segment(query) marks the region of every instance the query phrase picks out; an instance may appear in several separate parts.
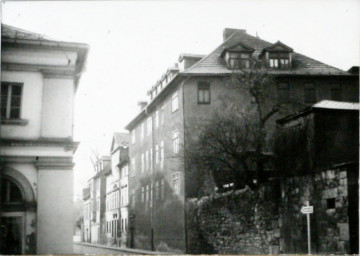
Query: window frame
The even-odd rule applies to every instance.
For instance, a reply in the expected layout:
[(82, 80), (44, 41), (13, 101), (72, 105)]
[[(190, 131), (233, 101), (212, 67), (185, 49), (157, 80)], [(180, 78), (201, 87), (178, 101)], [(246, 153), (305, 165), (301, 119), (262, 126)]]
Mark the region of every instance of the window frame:
[[(200, 81), (199, 83), (198, 81), (197, 92), (197, 96), (198, 104), (202, 104), (207, 105), (211, 103), (211, 96), (210, 83), (202, 81)], [(203, 92), (208, 92), (208, 98), (209, 99), (205, 100), (205, 93)], [(203, 94), (203, 99), (200, 99), (201, 91)]]
[(173, 190), (174, 194), (179, 195), (180, 195), (180, 173), (178, 172), (176, 172), (172, 174), (172, 180)]
[[(288, 82), (278, 82), (277, 85), (277, 89), (278, 103), (290, 103), (290, 86)], [(286, 89), (285, 87), (282, 88), (280, 87), (284, 85), (286, 85)], [(284, 97), (283, 93), (286, 93), (286, 96)]]
[[(317, 93), (316, 86), (313, 84), (315, 83), (307, 82), (304, 85), (304, 103), (309, 104), (315, 104), (317, 101)], [(310, 98), (311, 98), (314, 97), (314, 98), (313, 102)], [(314, 93), (313, 94), (313, 95), (310, 94)]]
[(177, 90), (174, 92), (173, 93), (171, 99), (171, 109), (172, 113), (176, 112), (179, 108), (179, 91)]
[[(23, 83), (15, 82), (9, 82), (3, 81), (5, 82), (1, 82), (1, 93), (3, 90), (3, 86), (8, 86), (8, 89), (6, 97), (6, 104), (5, 108), (6, 112), (4, 118), (1, 113), (1, 119), (4, 120), (20, 120), (22, 115), (23, 95)], [(13, 86), (19, 86), (20, 90), (20, 96), (19, 105), (20, 106), (14, 107), (11, 106), (13, 94), (12, 95)], [(19, 110), (19, 112), (18, 117), (11, 117), (11, 109), (14, 108), (18, 108)], [(1, 104), (1, 110), (3, 107), (1, 102)]]
[[(330, 99), (334, 101), (342, 101), (343, 99), (343, 88), (341, 84), (337, 83), (336, 84), (332, 84), (330, 88)], [(336, 93), (337, 91), (337, 94), (335, 94), (336, 95), (340, 97), (334, 97), (334, 91)]]
[(177, 130), (173, 131), (172, 136), (172, 142), (173, 150), (173, 154), (178, 154), (179, 152), (179, 132), (180, 131)]

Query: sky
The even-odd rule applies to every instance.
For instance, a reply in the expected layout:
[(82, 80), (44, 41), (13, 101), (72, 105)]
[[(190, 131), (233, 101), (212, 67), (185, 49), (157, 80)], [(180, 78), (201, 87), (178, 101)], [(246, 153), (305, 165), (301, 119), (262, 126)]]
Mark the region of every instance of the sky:
[(89, 178), (94, 174), (90, 159), (92, 151), (97, 151), (104, 155), (109, 155), (113, 132), (125, 132), (124, 128), (139, 111), (138, 101), (149, 99), (146, 93), (166, 71), (168, 67), (173, 66), (181, 53), (208, 54), (222, 42), (222, 34), (224, 27), (246, 29), (249, 34), (256, 35), (269, 42), (281, 41), (298, 52), (335, 67), (346, 70), (353, 66), (359, 66), (360, 18), (360, 0), (344, 0), (292, 1), (286, 0), (216, 1), (170, 1), (72, 1), (2, 2), (2, 22), (10, 25), (42, 34), (55, 39), (89, 44), (90, 48), (85, 71), (82, 75), (75, 99), (74, 140), (82, 142), (75, 155), (74, 181), (75, 195), (79, 194)]

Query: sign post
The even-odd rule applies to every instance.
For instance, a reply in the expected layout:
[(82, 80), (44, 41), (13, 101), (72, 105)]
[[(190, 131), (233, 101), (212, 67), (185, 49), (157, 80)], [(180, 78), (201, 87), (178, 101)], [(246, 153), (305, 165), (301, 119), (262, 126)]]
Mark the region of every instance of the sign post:
[(302, 213), (307, 215), (307, 229), (308, 247), (308, 253), (310, 256), (311, 252), (311, 233), (310, 218), (310, 214), (313, 213), (313, 206), (311, 206), (309, 205), (309, 201), (306, 201), (306, 206), (303, 206), (301, 209), (301, 211)]

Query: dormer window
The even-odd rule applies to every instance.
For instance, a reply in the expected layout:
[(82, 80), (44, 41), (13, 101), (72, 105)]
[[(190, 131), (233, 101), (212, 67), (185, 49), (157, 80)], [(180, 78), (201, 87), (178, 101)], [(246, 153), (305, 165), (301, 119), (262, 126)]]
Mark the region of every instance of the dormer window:
[(254, 51), (254, 49), (247, 46), (243, 44), (240, 43), (238, 44), (224, 49), (221, 55), (224, 59), (226, 64), (229, 69), (247, 69), (251, 67), (251, 55)]
[(268, 47), (264, 48), (259, 57), (261, 59), (266, 63), (269, 68), (274, 69), (287, 69), (291, 67), (291, 60), (293, 49), (292, 49), (279, 41), (274, 44)]
[(271, 53), (269, 53), (269, 67), (272, 68), (286, 69), (289, 68), (290, 64), (289, 66), (290, 61), (289, 58), (289, 53), (275, 52)]

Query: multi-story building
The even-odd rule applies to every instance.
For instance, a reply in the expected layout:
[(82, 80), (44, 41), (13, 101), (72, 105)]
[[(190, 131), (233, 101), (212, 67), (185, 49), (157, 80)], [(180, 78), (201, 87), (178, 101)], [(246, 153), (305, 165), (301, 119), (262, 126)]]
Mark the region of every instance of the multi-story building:
[[(126, 127), (131, 133), (129, 156), (130, 161), (129, 180), (130, 204), (129, 212), (130, 216), (129, 226), (131, 233), (130, 245), (138, 248), (186, 253), (187, 245), (187, 226), (184, 205), (186, 198), (197, 196), (201, 179), (195, 169), (185, 169), (181, 148), (186, 147), (187, 137), (186, 128), (199, 118), (209, 116), (220, 108), (224, 98), (235, 100), (246, 104), (252, 100), (241, 94), (237, 94), (226, 86), (233, 73), (248, 70), (253, 59), (262, 62), (268, 73), (276, 76), (277, 85), (272, 89), (280, 102), (296, 101), (307, 105), (326, 99), (342, 101), (357, 102), (359, 93), (358, 87), (359, 75), (355, 72), (346, 72), (330, 66), (298, 53), (279, 41), (273, 44), (251, 35), (240, 29), (224, 29), (224, 40), (216, 49), (206, 56), (187, 54), (180, 55), (178, 64), (168, 70), (149, 92), (151, 102), (142, 105), (141, 111)], [(275, 127), (275, 120), (281, 117), (278, 113), (271, 120), (273, 131)]]
[(90, 197), (90, 216), (91, 224), (90, 231), (91, 243), (104, 243), (105, 225), (105, 209), (106, 205), (105, 201), (106, 191), (106, 176), (111, 170), (111, 158), (108, 156), (103, 156), (99, 159), (98, 159), (95, 165), (95, 169), (96, 173), (93, 177), (89, 179)]
[(122, 165), (127, 161), (128, 145), (128, 141), (129, 141), (127, 133), (114, 133), (110, 152), (111, 154), (111, 171), (106, 174), (106, 218), (105, 216), (106, 226), (105, 232), (106, 240), (107, 245), (113, 245), (120, 246), (126, 243), (121, 241), (123, 237), (121, 232), (122, 230), (122, 200), (121, 200), (124, 196), (123, 190), (122, 188), (123, 184)]
[(1, 192), (0, 211), (0, 254), (71, 254), (73, 250), (73, 155), (78, 145), (73, 139), (73, 110), (75, 93), (78, 87), (88, 51), (88, 45), (50, 39), (42, 35), (1, 24), (1, 111), (0, 188)]

